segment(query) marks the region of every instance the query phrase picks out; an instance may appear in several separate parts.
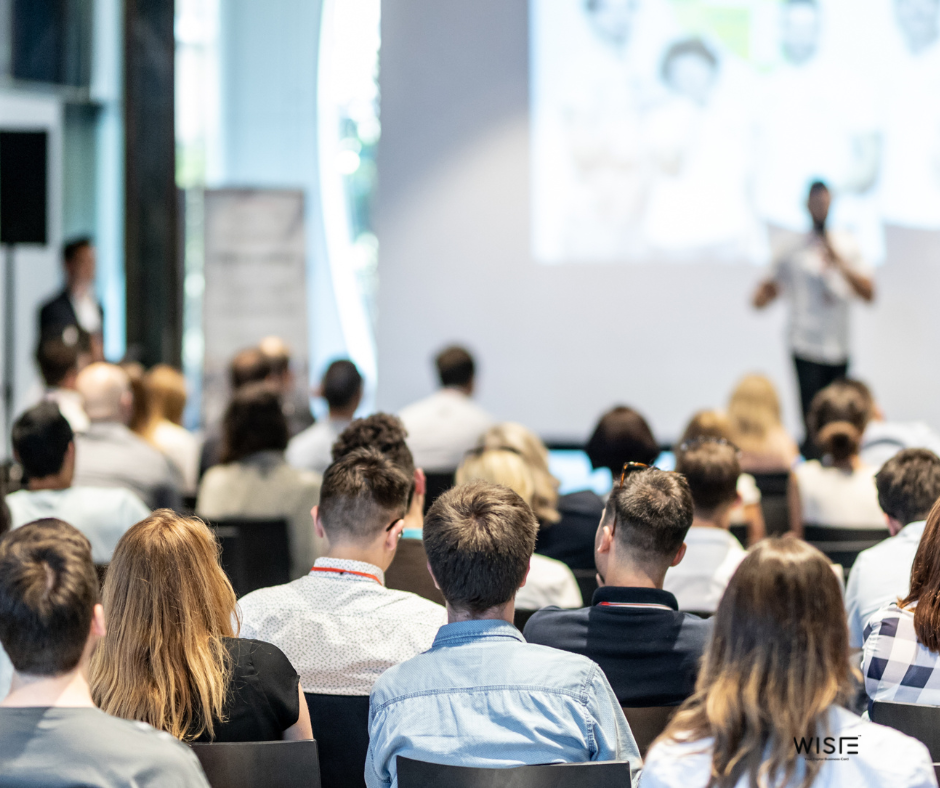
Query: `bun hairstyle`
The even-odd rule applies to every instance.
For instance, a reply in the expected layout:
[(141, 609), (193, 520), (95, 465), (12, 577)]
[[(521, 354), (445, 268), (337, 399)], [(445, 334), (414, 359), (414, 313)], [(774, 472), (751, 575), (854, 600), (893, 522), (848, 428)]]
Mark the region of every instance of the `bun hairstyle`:
[(848, 382), (842, 381), (832, 384), (818, 393), (813, 399), (808, 418), (808, 423), (816, 445), (836, 462), (844, 462), (858, 453), (864, 430), (870, 417), (870, 404), (856, 386)]

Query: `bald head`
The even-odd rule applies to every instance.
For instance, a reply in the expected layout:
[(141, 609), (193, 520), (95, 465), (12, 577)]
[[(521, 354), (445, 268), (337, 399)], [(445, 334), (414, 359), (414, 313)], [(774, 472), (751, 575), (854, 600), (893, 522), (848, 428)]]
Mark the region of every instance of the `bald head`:
[(126, 424), (130, 417), (132, 399), (130, 380), (126, 372), (118, 366), (106, 363), (98, 362), (85, 367), (78, 375), (76, 387), (84, 399), (86, 413), (92, 422), (118, 422)]

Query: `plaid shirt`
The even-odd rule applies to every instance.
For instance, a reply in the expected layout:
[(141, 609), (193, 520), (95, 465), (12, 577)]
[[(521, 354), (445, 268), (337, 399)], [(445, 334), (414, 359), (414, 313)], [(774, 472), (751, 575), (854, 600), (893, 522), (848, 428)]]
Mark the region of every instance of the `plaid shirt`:
[(901, 609), (895, 602), (873, 615), (864, 629), (863, 672), (868, 696), (873, 701), (890, 701), (940, 706), (940, 654), (930, 651), (917, 641), (914, 625), (914, 609)]

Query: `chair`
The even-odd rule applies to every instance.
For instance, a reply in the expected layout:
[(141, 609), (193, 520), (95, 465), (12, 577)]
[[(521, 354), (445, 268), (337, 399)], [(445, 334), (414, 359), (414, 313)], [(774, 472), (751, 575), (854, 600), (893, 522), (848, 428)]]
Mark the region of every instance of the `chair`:
[(847, 572), (851, 568), (860, 552), (877, 544), (890, 536), (888, 529), (873, 529), (843, 528), (813, 525), (804, 525), (804, 540), (821, 550), (834, 564), (841, 564)]
[(421, 539), (402, 538), (399, 542), (395, 557), (385, 573), (385, 581), (388, 588), (411, 592), (441, 605), (445, 604), (443, 596), (436, 587), (427, 567), (427, 556)]
[(202, 766), (211, 788), (256, 788), (261, 785), (267, 788), (321, 788), (317, 741), (277, 741), (264, 742), (192, 744), (192, 748)]
[(426, 472), (426, 480), (425, 515), (436, 499), (443, 493), (454, 486), (455, 482), (455, 471), (450, 471), (446, 472)]
[(591, 606), (594, 592), (598, 589), (596, 570), (592, 569), (571, 569), (574, 575), (580, 590), (584, 606)]
[(521, 632), (523, 631), (528, 620), (538, 611), (536, 610), (525, 610), (515, 609), (514, 616), (514, 626)]
[(940, 707), (906, 703), (875, 701), (871, 703), (870, 716), (872, 721), (898, 730), (920, 741), (927, 747), (934, 762), (940, 762)]
[(493, 788), (620, 788), (631, 785), (630, 764), (623, 762), (605, 762), (547, 765), (535, 765), (505, 768), (492, 768), (472, 767), (427, 763), (397, 755), (397, 775), (399, 788)]
[(659, 707), (623, 707), (624, 714), (632, 731), (641, 755), (645, 758), (648, 750), (652, 743), (665, 729), (668, 723), (680, 706), (661, 706)]
[(740, 543), (745, 549), (748, 545), (748, 524), (742, 524), (740, 525), (731, 525), (729, 531)]
[(323, 788), (360, 788), (365, 785), (364, 773), (369, 741), (369, 696), (345, 696), (305, 693), (315, 740), (318, 744), (320, 767), (320, 779)]
[[(790, 476), (789, 472), (774, 473), (752, 474), (761, 493), (761, 507), (767, 536), (778, 536), (790, 530), (788, 495)], [(747, 545), (746, 538), (741, 544)]]
[(228, 576), (236, 593), (240, 597), (257, 589), (287, 583), (290, 579), (290, 553), (288, 535), (288, 522), (284, 519), (239, 519), (214, 520), (210, 525), (221, 545), (221, 565)]

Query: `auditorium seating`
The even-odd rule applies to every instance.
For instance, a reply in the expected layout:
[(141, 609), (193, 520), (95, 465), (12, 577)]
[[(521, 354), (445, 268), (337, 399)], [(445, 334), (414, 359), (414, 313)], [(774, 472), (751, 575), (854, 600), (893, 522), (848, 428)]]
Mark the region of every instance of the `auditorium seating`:
[(869, 715), (872, 721), (898, 730), (919, 740), (927, 747), (935, 764), (940, 762), (940, 707), (906, 703), (873, 701)]
[(611, 762), (525, 766), (501, 769), (456, 766), (428, 763), (397, 756), (397, 772), (399, 788), (492, 788), (622, 788), (631, 784), (630, 765), (624, 762)]
[(835, 564), (840, 564), (846, 572), (851, 568), (860, 552), (877, 544), (890, 536), (888, 529), (844, 528), (813, 525), (807, 524), (804, 528), (804, 539), (824, 553)]
[(638, 746), (641, 756), (645, 758), (646, 754), (654, 740), (661, 734), (674, 714), (678, 710), (679, 706), (663, 706), (659, 707), (622, 707)]
[(321, 788), (317, 741), (285, 742), (217, 743), (191, 745), (203, 768), (211, 788)]
[(790, 477), (789, 471), (780, 473), (772, 473), (752, 474), (757, 486), (761, 493), (761, 508), (765, 524), (767, 536), (779, 536), (790, 530), (788, 496)]
[(447, 472), (430, 472), (426, 473), (426, 482), (425, 515), (436, 499), (444, 492), (454, 486), (455, 471)]
[(314, 737), (318, 744), (320, 770), (319, 775), (323, 788), (354, 788), (364, 785), (364, 771), (369, 742), (369, 696), (346, 696), (305, 693)]
[(286, 583), (290, 581), (290, 558), (287, 521), (283, 519), (242, 519), (215, 520), (210, 524), (221, 545), (221, 564), (228, 576), (236, 593), (240, 597), (258, 589)]

